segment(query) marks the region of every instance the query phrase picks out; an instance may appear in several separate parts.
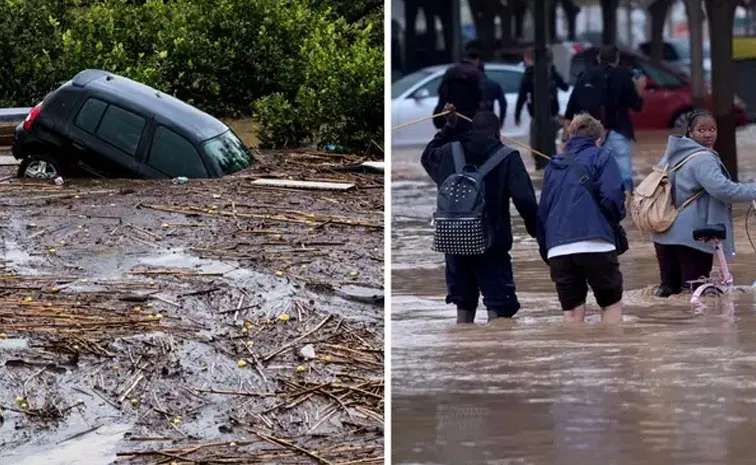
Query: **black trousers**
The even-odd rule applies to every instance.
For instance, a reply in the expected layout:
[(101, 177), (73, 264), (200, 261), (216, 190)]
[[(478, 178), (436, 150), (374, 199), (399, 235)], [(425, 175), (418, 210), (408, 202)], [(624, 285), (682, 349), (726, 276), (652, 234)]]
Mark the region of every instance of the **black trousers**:
[(456, 304), (458, 309), (472, 311), (477, 309), (480, 294), (483, 294), (483, 303), (487, 310), (494, 312), (500, 317), (510, 318), (518, 312), (520, 305), (515, 292), (511, 258), (508, 252), (492, 251), (480, 256), (461, 256), (447, 255), (445, 273), (447, 288), (446, 302)]
[(683, 289), (691, 289), (689, 281), (695, 281), (703, 277), (709, 278), (713, 263), (713, 255), (709, 253), (703, 252), (686, 246), (678, 245), (666, 245), (654, 243), (658, 263), (660, 272), (661, 286), (666, 288), (675, 293), (679, 292)]

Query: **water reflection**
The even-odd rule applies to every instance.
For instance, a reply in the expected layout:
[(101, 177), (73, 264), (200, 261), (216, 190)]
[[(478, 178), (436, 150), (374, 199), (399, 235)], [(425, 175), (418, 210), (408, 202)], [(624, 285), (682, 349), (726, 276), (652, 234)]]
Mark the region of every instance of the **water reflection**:
[[(430, 251), (430, 226), (427, 221), (433, 208), (434, 190), (416, 165), (417, 152), (401, 151), (394, 166), (401, 181), (393, 186), (392, 413), (392, 459), (394, 464), (620, 464), (727, 464), (753, 464), (752, 442), (756, 429), (751, 420), (756, 414), (756, 311), (753, 292), (734, 293), (729, 302), (709, 300), (705, 312), (692, 312), (686, 298), (658, 299), (652, 296), (658, 274), (652, 244), (629, 226), (633, 249), (621, 259), (626, 289), (626, 317), (622, 327), (607, 327), (597, 324), (596, 305), (586, 325), (563, 327), (559, 307), (546, 267), (538, 257), (536, 243), (528, 238), (520, 221), (515, 221), (515, 279), (523, 309), (513, 321), (498, 322), (492, 326), (455, 327), (453, 308), (444, 304), (443, 257)], [(737, 284), (750, 286), (756, 276), (755, 256), (744, 234), (745, 208), (736, 208), (737, 257), (729, 262)], [(662, 151), (665, 135), (650, 135), (637, 151), (636, 176), (639, 180)], [(744, 156), (755, 148), (749, 130), (740, 135), (741, 178), (752, 179), (756, 173), (756, 162)]]

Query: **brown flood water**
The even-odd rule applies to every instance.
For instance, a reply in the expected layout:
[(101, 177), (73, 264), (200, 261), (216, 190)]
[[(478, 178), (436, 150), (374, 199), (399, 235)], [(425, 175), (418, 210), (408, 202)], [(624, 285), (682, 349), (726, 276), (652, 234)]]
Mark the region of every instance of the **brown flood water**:
[[(514, 320), (459, 329), (454, 325), (455, 309), (444, 304), (443, 256), (431, 251), (430, 217), (434, 207), (435, 189), (418, 164), (420, 149), (394, 151), (392, 259), (392, 463), (410, 465), (455, 464), (676, 465), (753, 464), (756, 408), (756, 303), (751, 290), (733, 295), (734, 317), (723, 316), (723, 303), (712, 299), (705, 314), (693, 314), (685, 298), (666, 300), (652, 297), (659, 276), (651, 242), (626, 221), (632, 249), (620, 259), (625, 280), (625, 322), (619, 327), (597, 325), (597, 307), (589, 299), (589, 323), (569, 328), (561, 324), (561, 312), (547, 268), (538, 257), (536, 242), (527, 236), (519, 216), (514, 219), (515, 244), (512, 252), (518, 296), (523, 307)], [(738, 255), (729, 262), (737, 285), (749, 287), (756, 278), (756, 257), (745, 234), (745, 207), (736, 208), (736, 240)], [(636, 185), (663, 152), (667, 134), (641, 134), (634, 150)], [(756, 179), (756, 129), (748, 128), (738, 133), (741, 180)], [(538, 191), (541, 186), (540, 175), (534, 175), (529, 154), (525, 159)], [(478, 320), (485, 322), (485, 309), (479, 308)], [(756, 219), (750, 218), (750, 229), (756, 232)]]

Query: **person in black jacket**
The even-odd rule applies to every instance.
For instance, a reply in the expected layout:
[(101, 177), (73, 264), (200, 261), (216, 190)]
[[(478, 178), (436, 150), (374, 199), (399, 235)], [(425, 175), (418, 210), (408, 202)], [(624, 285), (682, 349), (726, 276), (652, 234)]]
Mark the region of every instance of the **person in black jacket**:
[(501, 85), (489, 77), (485, 73), (485, 65), (481, 62), (479, 66), (482, 73), (484, 73), (484, 85), (483, 100), (481, 108), (483, 110), (494, 112), (494, 102), (498, 102), (500, 111), (499, 120), (500, 118), (500, 127), (504, 127), (507, 110), (507, 102)]
[[(464, 59), (459, 63), (448, 68), (441, 81), (438, 91), (438, 103), (434, 110), (434, 114), (441, 113), (447, 104), (453, 105), (458, 113), (471, 119), (476, 112), (480, 110), (483, 100), (485, 81), (484, 73), (480, 71), (481, 57), (479, 51), (473, 48), (468, 48)], [(454, 129), (457, 134), (465, 132), (470, 126), (468, 121), (459, 117)], [(446, 123), (446, 117), (436, 117), (433, 121), (436, 128), (441, 129)]]
[[(565, 128), (569, 125), (574, 116), (582, 112), (588, 112), (595, 118), (600, 120), (607, 132), (603, 146), (613, 154), (620, 168), (623, 181), (627, 192), (633, 193), (632, 144), (635, 136), (629, 110), (641, 111), (643, 107), (643, 99), (641, 95), (648, 83), (644, 75), (635, 80), (631, 70), (620, 66), (620, 51), (615, 45), (605, 45), (599, 50), (598, 64), (579, 76), (569, 100), (565, 114)], [(600, 99), (603, 109), (603, 114), (595, 114), (593, 107), (597, 87), (604, 87)]]
[[(530, 127), (530, 141), (531, 145), (535, 145), (534, 95), (534, 50), (530, 46), (524, 53), (523, 57), (526, 68), (524, 75), (521, 81), (515, 109), (515, 124), (519, 127), (521, 123), (521, 113), (524, 105), (527, 103), (527, 110), (531, 118)], [(558, 90), (567, 91), (570, 87), (552, 64), (550, 71), (551, 79), (549, 89), (550, 95), (551, 121), (552, 125), (550, 133), (554, 139), (559, 126), (558, 119), (560, 111), (558, 96)], [(548, 160), (533, 154), (537, 171), (543, 169), (548, 165)]]
[[(499, 317), (510, 318), (521, 308), (516, 295), (510, 254), (513, 241), (510, 218), (510, 198), (524, 220), (527, 232), (532, 237), (536, 237), (537, 213), (538, 208), (533, 186), (519, 153), (511, 154), (494, 169), (485, 176), (485, 212), (494, 232), (492, 247), (485, 254), (478, 256), (446, 256), (447, 302), (457, 305), (457, 323), (470, 323), (474, 321), (480, 293), (488, 312), (489, 321)], [(479, 166), (503, 146), (499, 139), (500, 122), (494, 113), (482, 110), (474, 116), (470, 130), (459, 137), (465, 156), (466, 162)], [(439, 186), (455, 171), (450, 142), (454, 141), (453, 116), (448, 125), (443, 128), (427, 146), (421, 157), (421, 164), (433, 181)]]

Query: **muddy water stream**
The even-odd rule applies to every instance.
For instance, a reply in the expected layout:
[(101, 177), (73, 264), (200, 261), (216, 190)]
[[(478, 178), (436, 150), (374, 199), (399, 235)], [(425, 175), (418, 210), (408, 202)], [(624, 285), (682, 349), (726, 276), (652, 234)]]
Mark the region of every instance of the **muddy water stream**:
[[(659, 277), (651, 242), (628, 224), (632, 250), (620, 259), (625, 279), (626, 320), (619, 328), (597, 325), (598, 311), (589, 298), (589, 323), (574, 327), (562, 326), (560, 308), (546, 267), (538, 256), (536, 242), (527, 236), (520, 218), (514, 215), (515, 244), (512, 252), (518, 296), (523, 307), (514, 320), (463, 328), (454, 326), (455, 308), (444, 304), (443, 256), (430, 251), (431, 235), (429, 220), (435, 201), (435, 190), (418, 165), (420, 149), (394, 151), (393, 215), (392, 384), (392, 455), (394, 464), (603, 464), (754, 464), (753, 439), (756, 435), (756, 299), (751, 291), (733, 296), (734, 317), (725, 317), (721, 302), (710, 301), (706, 313), (692, 314), (685, 298), (662, 300), (652, 296)], [(749, 287), (756, 278), (756, 258), (745, 234), (745, 207), (736, 209), (736, 239), (738, 254), (730, 263), (737, 284)], [(635, 149), (636, 184), (661, 154), (667, 136), (663, 134), (643, 134)], [(739, 134), (741, 180), (756, 178), (754, 130), (747, 129)], [(529, 156), (526, 161), (538, 192), (541, 186), (540, 175), (534, 174)], [(479, 308), (478, 322), (485, 321), (485, 309)], [(751, 231), (756, 230), (756, 220), (751, 218)]]

